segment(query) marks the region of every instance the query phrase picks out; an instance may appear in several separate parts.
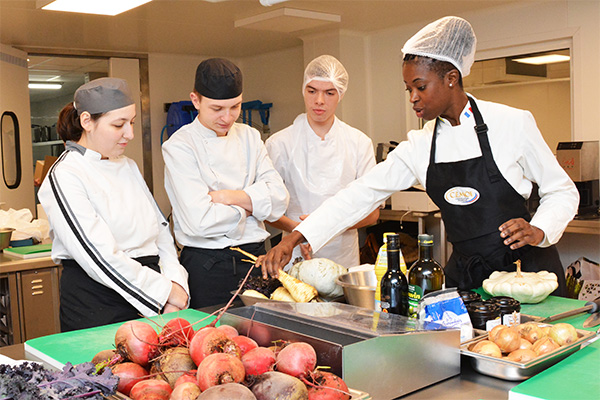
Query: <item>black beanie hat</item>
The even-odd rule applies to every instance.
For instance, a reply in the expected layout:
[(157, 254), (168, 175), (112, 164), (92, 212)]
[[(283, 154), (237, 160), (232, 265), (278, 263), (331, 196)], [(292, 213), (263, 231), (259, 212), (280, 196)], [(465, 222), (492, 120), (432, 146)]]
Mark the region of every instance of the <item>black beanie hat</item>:
[(242, 75), (240, 70), (235, 64), (228, 60), (220, 58), (212, 58), (201, 62), (198, 66), (196, 72), (194, 89), (202, 96), (212, 99), (229, 99), (237, 97), (242, 93)]

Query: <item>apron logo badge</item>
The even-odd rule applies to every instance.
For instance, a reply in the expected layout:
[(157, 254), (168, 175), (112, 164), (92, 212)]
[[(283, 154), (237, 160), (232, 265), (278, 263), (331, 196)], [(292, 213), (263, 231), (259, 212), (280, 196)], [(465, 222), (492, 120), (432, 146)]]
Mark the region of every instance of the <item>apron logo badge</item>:
[(477, 201), (480, 197), (480, 193), (476, 189), (467, 187), (454, 187), (447, 190), (444, 195), (444, 199), (450, 204), (462, 206), (469, 205)]

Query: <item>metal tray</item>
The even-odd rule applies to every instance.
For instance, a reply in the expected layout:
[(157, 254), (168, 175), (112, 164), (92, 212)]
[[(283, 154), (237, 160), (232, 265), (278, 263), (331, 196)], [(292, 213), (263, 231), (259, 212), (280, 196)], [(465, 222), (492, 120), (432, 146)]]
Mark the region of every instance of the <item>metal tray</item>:
[[(579, 339), (572, 343), (547, 354), (525, 363), (521, 363), (479, 354), (468, 350), (470, 346), (482, 340), (487, 340), (488, 336), (487, 331), (485, 334), (460, 344), (460, 351), (462, 355), (469, 358), (474, 369), (480, 373), (505, 380), (516, 381), (522, 381), (529, 378), (560, 361), (580, 349), (583, 344), (597, 335), (597, 332), (581, 330), (577, 329)], [(549, 324), (539, 324), (545, 326)]]
[[(260, 298), (261, 297), (246, 296), (241, 293), (237, 295), (245, 306), (251, 306), (257, 303), (263, 302), (274, 303), (291, 303), (287, 301), (285, 301), (268, 299)], [(345, 296), (341, 296), (332, 300), (325, 300), (317, 296), (316, 302), (345, 302)], [(232, 296), (236, 291), (231, 291)]]

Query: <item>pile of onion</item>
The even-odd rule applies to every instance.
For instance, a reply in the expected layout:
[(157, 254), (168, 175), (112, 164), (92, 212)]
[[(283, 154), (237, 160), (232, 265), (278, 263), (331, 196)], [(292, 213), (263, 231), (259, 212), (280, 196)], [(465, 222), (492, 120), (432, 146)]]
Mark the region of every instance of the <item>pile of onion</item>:
[(480, 354), (504, 359), (521, 363), (525, 363), (536, 358), (554, 351), (565, 345), (572, 343), (578, 339), (578, 334), (576, 330), (572, 325), (565, 323), (559, 323), (553, 326), (541, 325), (534, 322), (527, 322), (527, 323), (511, 326), (499, 325), (490, 330), (486, 339), (479, 341), (471, 346), (469, 350)]

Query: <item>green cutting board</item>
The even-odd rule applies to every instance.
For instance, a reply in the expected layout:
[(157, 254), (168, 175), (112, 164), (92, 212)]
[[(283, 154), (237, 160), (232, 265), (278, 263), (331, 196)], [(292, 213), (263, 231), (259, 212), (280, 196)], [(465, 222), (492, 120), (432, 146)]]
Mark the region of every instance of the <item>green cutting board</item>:
[[(24, 343), (25, 353), (60, 369), (68, 362), (75, 364), (91, 361), (95, 354), (103, 350), (115, 348), (114, 339), (116, 331), (123, 323), (117, 323), (102, 326), (50, 335), (28, 340)], [(195, 325), (193, 329), (197, 330), (213, 321), (216, 317), (193, 309), (187, 309), (177, 312), (159, 315), (149, 319), (157, 323), (155, 330), (159, 331), (164, 324), (173, 318), (180, 317), (187, 320), (192, 324), (205, 318), (205, 320)], [(139, 321), (150, 322), (143, 318)]]
[(509, 400), (531, 400), (535, 399), (554, 400), (596, 400), (600, 398), (600, 340), (597, 340), (563, 360), (511, 389), (509, 393)]

